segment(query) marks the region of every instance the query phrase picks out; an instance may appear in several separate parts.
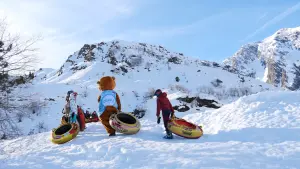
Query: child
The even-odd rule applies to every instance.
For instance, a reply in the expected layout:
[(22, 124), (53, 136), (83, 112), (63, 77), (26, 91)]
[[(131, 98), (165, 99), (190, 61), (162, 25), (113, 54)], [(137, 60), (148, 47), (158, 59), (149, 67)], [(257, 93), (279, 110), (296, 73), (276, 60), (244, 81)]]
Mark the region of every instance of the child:
[(75, 123), (79, 124), (80, 127), (80, 131), (84, 131), (85, 127), (85, 121), (83, 111), (81, 107), (77, 103), (77, 92), (75, 92), (71, 90), (72, 91), (68, 91), (67, 96), (67, 100), (70, 108), (69, 123)]
[(167, 97), (167, 94), (159, 89), (157, 89), (154, 95), (157, 96), (157, 110), (156, 114), (157, 118), (157, 122), (159, 125), (160, 121), (160, 112), (162, 109), (162, 113), (164, 124), (165, 129), (166, 133), (166, 136), (163, 137), (167, 139), (172, 139), (173, 137), (172, 133), (171, 132), (167, 127), (168, 121), (170, 120), (170, 116), (174, 116), (174, 110), (172, 106), (172, 105)]
[(62, 111), (63, 115), (64, 114), (61, 120), (61, 124), (64, 124), (69, 123), (70, 111), (70, 102), (69, 97), (70, 99), (70, 92), (68, 92), (66, 98), (66, 103)]
[(77, 111), (77, 106), (76, 102), (77, 92), (69, 91), (68, 90), (67, 96), (69, 103), (70, 110), (70, 114), (69, 123), (76, 123), (77, 121), (77, 115), (78, 115), (77, 113), (78, 109)]

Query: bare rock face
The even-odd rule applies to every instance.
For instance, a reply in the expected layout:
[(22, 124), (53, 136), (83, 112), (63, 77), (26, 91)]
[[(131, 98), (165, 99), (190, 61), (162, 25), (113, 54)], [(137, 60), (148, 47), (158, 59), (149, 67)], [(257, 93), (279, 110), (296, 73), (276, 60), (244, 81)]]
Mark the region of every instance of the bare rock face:
[[(169, 65), (174, 64), (182, 64), (185, 60), (185, 64), (195, 62), (195, 59), (192, 60), (180, 53), (171, 52), (167, 50), (161, 46), (157, 46), (144, 43), (138, 43), (122, 41), (111, 41), (109, 42), (103, 42), (95, 44), (85, 44), (80, 50), (69, 56), (65, 63), (60, 68), (57, 73), (58, 77), (68, 70), (73, 70), (74, 73), (79, 70), (87, 68), (89, 63), (96, 62), (103, 62), (111, 64), (115, 68), (110, 71), (112, 72), (125, 74), (137, 67), (143, 67), (149, 71), (155, 69), (157, 63)], [(82, 65), (82, 62), (87, 63)]]
[(300, 53), (300, 27), (295, 28), (289, 28), (281, 29), (271, 36), (263, 40), (263, 41), (245, 45), (231, 57), (227, 59), (222, 63), (224, 67), (228, 66), (236, 70), (240, 73), (251, 77), (260, 79), (263, 81), (271, 84), (278, 87), (283, 87), (292, 90), (300, 90), (299, 79)]
[(217, 101), (213, 100), (205, 99), (198, 97), (187, 97), (189, 96), (182, 98), (180, 97), (176, 99), (183, 103), (181, 105), (177, 105), (173, 107), (173, 108), (179, 112), (185, 112), (191, 109), (189, 108), (192, 107), (205, 107), (217, 109), (221, 107)]
[(79, 50), (78, 57), (76, 58), (84, 57), (84, 60), (90, 62), (95, 60), (95, 53), (93, 51), (94, 48), (95, 50), (96, 46), (95, 44), (89, 45), (90, 44), (86, 44)]
[[(80, 70), (86, 69), (91, 63), (98, 62), (102, 62), (107, 63), (113, 65), (110, 71), (118, 74), (125, 74), (134, 70), (137, 71), (137, 67), (145, 69), (149, 72), (153, 70), (158, 70), (157, 65), (162, 64), (167, 66), (171, 71), (172, 65), (183, 65), (187, 65), (185, 66), (193, 65), (210, 67), (225, 70), (232, 73), (239, 74), (232, 66), (228, 65), (224, 66), (218, 63), (202, 60), (197, 59), (185, 56), (181, 53), (172, 52), (159, 45), (154, 45), (143, 43), (130, 42), (114, 40), (115, 41), (104, 42), (93, 44), (84, 44), (82, 48), (78, 51), (68, 57), (66, 61), (60, 68), (57, 72), (58, 77), (59, 76), (68, 71), (71, 70), (75, 73)], [(202, 70), (196, 70), (199, 72)]]

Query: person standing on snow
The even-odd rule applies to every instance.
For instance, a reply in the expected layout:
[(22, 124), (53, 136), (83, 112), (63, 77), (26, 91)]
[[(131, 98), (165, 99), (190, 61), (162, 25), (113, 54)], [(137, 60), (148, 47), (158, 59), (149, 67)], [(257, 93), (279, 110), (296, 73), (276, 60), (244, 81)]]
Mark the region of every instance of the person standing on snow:
[(66, 97), (69, 97), (70, 112), (69, 123), (75, 123), (79, 124), (81, 132), (82, 131), (85, 129), (85, 120), (84, 115), (82, 111), (81, 105), (78, 105), (77, 102), (77, 92), (75, 92), (71, 90), (72, 91), (68, 91), (68, 96)]
[(173, 137), (172, 133), (167, 127), (168, 122), (170, 119), (170, 117), (174, 116), (174, 110), (172, 106), (172, 105), (167, 97), (167, 94), (159, 89), (157, 89), (154, 95), (157, 96), (157, 110), (156, 114), (157, 118), (157, 122), (159, 125), (160, 121), (160, 112), (162, 109), (162, 113), (164, 124), (165, 129), (166, 133), (166, 136), (163, 137), (167, 139), (172, 139)]
[(97, 100), (99, 104), (99, 119), (105, 128), (109, 136), (114, 136), (116, 135), (116, 131), (114, 128), (113, 129), (109, 123), (109, 119), (112, 114), (116, 114), (120, 112), (121, 112), (121, 103), (119, 95), (114, 90), (116, 86), (115, 77), (111, 76), (104, 76), (106, 77), (102, 77), (98, 82), (97, 80), (98, 87), (101, 92)]
[(69, 98), (68, 101), (69, 99), (70, 112), (69, 123), (76, 123), (77, 121), (77, 106), (76, 102), (77, 92), (75, 92), (71, 90), (72, 91), (68, 91), (67, 96)]

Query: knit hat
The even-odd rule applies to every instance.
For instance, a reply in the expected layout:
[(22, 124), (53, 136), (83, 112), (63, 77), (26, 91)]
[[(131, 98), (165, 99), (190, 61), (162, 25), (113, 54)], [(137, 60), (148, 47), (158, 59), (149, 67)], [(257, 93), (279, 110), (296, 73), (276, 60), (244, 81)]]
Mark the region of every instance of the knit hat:
[(157, 89), (155, 92), (154, 96), (158, 96), (157, 97), (162, 93), (161, 89)]

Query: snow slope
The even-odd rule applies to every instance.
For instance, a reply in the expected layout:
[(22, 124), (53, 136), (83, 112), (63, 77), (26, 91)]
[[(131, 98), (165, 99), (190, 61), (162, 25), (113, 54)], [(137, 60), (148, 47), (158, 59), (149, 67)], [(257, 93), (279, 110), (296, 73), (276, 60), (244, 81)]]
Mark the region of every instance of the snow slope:
[[(299, 98), (300, 94), (295, 92), (281, 91), (275, 87), (259, 80), (237, 74), (215, 63), (188, 58), (182, 54), (171, 52), (160, 46), (138, 43), (119, 41), (111, 41), (111, 42), (87, 45), (69, 57), (59, 70), (47, 69), (42, 69), (36, 72), (36, 76), (31, 84), (21, 85), (14, 91), (24, 95), (29, 94), (33, 95), (38, 101), (47, 103), (38, 112), (33, 114), (29, 112), (28, 116), (17, 123), (25, 136), (13, 140), (1, 141), (0, 146), (0, 168), (144, 168), (285, 168), (299, 168), (298, 160), (300, 150), (293, 147), (299, 147), (299, 119), (300, 115), (299, 102), (294, 98)], [(116, 76), (116, 90), (121, 97), (122, 111), (131, 112), (135, 109), (146, 109), (146, 115), (141, 119), (142, 129), (138, 134), (129, 136), (118, 135), (112, 138), (108, 137), (103, 126), (99, 123), (87, 124), (88, 128), (72, 141), (63, 145), (55, 145), (50, 142), (50, 130), (60, 124), (61, 112), (65, 102), (65, 95), (68, 90), (76, 90), (79, 94), (79, 101), (83, 106), (84, 110), (97, 111), (97, 97), (100, 93), (96, 83), (102, 76)], [(218, 110), (201, 107), (192, 107), (188, 112), (176, 112), (177, 116), (204, 126), (205, 135), (201, 139), (195, 140), (189, 140), (177, 137), (173, 140), (162, 140), (164, 133), (162, 124), (157, 125), (155, 116), (156, 106), (155, 99), (151, 97), (156, 88), (160, 88), (168, 93), (168, 97), (173, 105), (182, 105), (177, 99), (184, 96), (214, 99), (224, 105)], [(179, 78), (178, 83), (175, 78)]]
[[(141, 88), (140, 85), (148, 85), (143, 87), (143, 90), (148, 90), (148, 87), (153, 87), (168, 88), (173, 84), (182, 85), (191, 90), (195, 91), (198, 86), (211, 86), (211, 82), (214, 80), (219, 79), (223, 81), (222, 86), (229, 87), (238, 87), (242, 86), (241, 79), (243, 77), (229, 72), (218, 64), (214, 62), (209, 62), (187, 57), (179, 53), (169, 51), (163, 47), (149, 44), (121, 41), (110, 41), (96, 44), (84, 45), (80, 50), (69, 56), (67, 60), (55, 74), (49, 73), (44, 81), (39, 81), (42, 83), (59, 83), (78, 84), (82, 82), (86, 85), (95, 85), (97, 80), (99, 80), (102, 76), (111, 75), (116, 76), (119, 84), (117, 88), (121, 89), (132, 90), (129, 86), (132, 88)], [(246, 82), (242, 84), (246, 87), (253, 88), (253, 92), (261, 91), (271, 87), (272, 86), (245, 76)], [(177, 84), (174, 79), (178, 76), (180, 80)]]
[[(27, 116), (17, 123), (23, 135), (26, 135), (50, 130), (58, 125), (62, 116), (61, 112), (65, 102), (65, 96), (68, 90), (74, 90), (78, 92), (85, 109), (92, 111), (97, 110), (97, 98), (100, 93), (96, 82), (103, 76), (116, 76), (116, 90), (121, 97), (122, 109), (126, 112), (131, 112), (135, 109), (144, 109), (150, 114), (154, 113), (151, 107), (155, 107), (155, 103), (151, 104), (152, 98), (148, 96), (156, 89), (159, 88), (167, 92), (173, 105), (181, 105), (176, 98), (187, 96), (192, 97), (197, 96), (207, 99), (213, 99), (223, 104), (228, 103), (237, 99), (241, 96), (268, 90), (279, 90), (277, 88), (258, 80), (248, 77), (241, 76), (230, 72), (213, 62), (203, 61), (187, 57), (182, 54), (169, 51), (161, 46), (147, 44), (122, 41), (112, 41), (95, 44), (85, 45), (78, 51), (68, 57), (59, 70), (47, 69), (41, 69), (36, 72), (32, 84), (28, 84), (20, 86), (14, 91), (26, 95), (31, 94), (36, 98), (38, 102), (44, 102), (47, 104), (41, 108), (39, 113), (33, 114), (28, 110)], [(198, 112), (194, 108), (189, 112)], [(176, 77), (179, 77), (179, 82), (175, 81)], [(215, 82), (219, 79), (219, 84)]]
[[(197, 113), (190, 112), (186, 113), (176, 113), (177, 116), (204, 126), (205, 135), (201, 138), (196, 140), (190, 140), (181, 138), (176, 136), (173, 140), (168, 140), (162, 139), (163, 133), (163, 129), (162, 124), (156, 125), (155, 113), (150, 114), (146, 114), (145, 118), (141, 119), (142, 128), (140, 132), (135, 135), (127, 136), (120, 134), (113, 138), (108, 137), (103, 127), (98, 123), (89, 124), (84, 132), (81, 132), (75, 139), (68, 143), (61, 145), (55, 145), (50, 142), (50, 132), (46, 132), (30, 136), (26, 136), (12, 140), (1, 141), (0, 146), (0, 168), (46, 168), (149, 168), (153, 169), (158, 168), (212, 168), (216, 169), (239, 168), (268, 168), (272, 169), (281, 168), (300, 168), (300, 104), (299, 100), (300, 96), (300, 92), (282, 91), (269, 91), (243, 97), (232, 103), (228, 104), (217, 110), (203, 110)], [(154, 104), (156, 100), (150, 100), (147, 104)], [(155, 110), (152, 106), (151, 112)]]
[[(226, 94), (232, 89), (247, 90), (248, 93), (256, 93), (261, 91), (277, 89), (272, 86), (258, 80), (247, 77), (230, 72), (225, 68), (214, 62), (210, 62), (191, 58), (179, 53), (169, 51), (162, 46), (140, 43), (121, 41), (111, 41), (92, 44), (85, 44), (80, 50), (69, 56), (66, 61), (56, 73), (51, 72), (42, 80), (35, 84), (63, 84), (87, 86), (90, 88), (96, 88), (96, 82), (103, 76), (115, 76), (117, 80), (117, 85), (116, 90), (122, 92), (136, 92), (140, 94), (147, 91), (152, 88), (172, 89), (179, 88), (190, 94), (205, 94), (213, 96), (220, 100), (225, 99), (217, 95), (223, 95), (228, 98)], [(217, 80), (221, 81), (220, 86), (213, 86), (212, 83)], [(179, 78), (179, 82), (174, 81), (177, 76)], [(214, 91), (212, 93), (210, 89)], [(235, 97), (241, 97), (239, 95)]]

